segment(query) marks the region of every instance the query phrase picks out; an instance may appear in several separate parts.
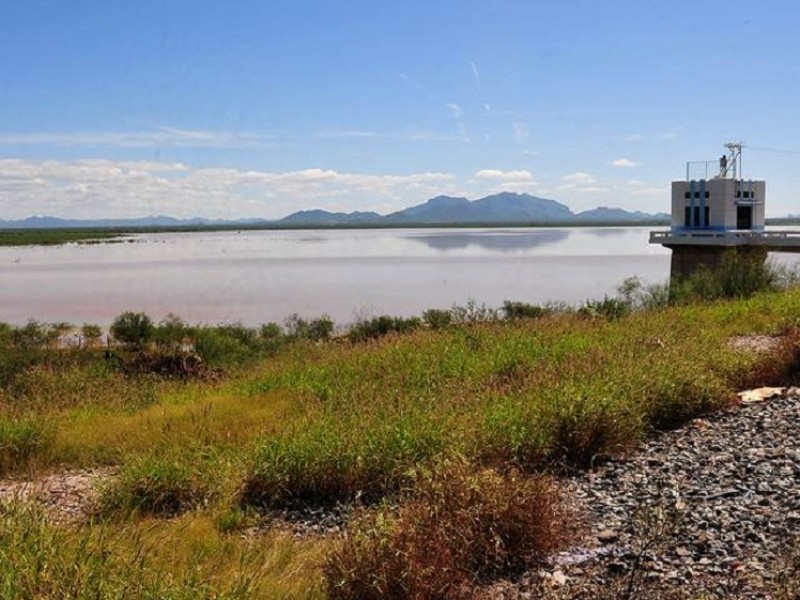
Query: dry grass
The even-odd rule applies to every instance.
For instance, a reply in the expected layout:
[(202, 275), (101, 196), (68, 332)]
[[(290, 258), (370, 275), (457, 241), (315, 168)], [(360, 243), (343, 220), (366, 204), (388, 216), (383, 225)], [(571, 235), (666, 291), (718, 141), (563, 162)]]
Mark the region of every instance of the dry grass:
[(454, 462), (418, 476), (415, 481), (413, 496), (396, 508), (388, 507), (366, 512), (354, 520), (349, 530), (329, 553), (324, 569), (329, 597), (333, 600), (405, 599), (418, 600), (447, 600), (471, 597), (474, 584), (517, 572), (541, 560), (566, 540), (568, 531), (552, 482), (544, 477), (503, 476), (491, 470), (476, 470), (461, 462)]

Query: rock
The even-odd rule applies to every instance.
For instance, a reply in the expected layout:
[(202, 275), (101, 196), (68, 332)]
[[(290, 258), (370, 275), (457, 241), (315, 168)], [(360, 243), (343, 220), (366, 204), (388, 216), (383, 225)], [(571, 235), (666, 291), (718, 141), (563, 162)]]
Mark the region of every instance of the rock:
[(596, 535), (599, 542), (603, 544), (611, 544), (615, 542), (619, 539), (619, 534), (615, 531), (611, 529), (605, 529)]
[[(800, 497), (797, 493), (797, 483), (800, 479), (800, 446), (796, 433), (800, 426), (800, 391), (792, 388), (781, 395), (772, 394), (769, 401), (740, 404), (644, 442), (624, 459), (615, 459), (597, 467), (591, 474), (579, 474), (564, 482), (567, 496), (586, 512), (590, 528), (559, 566), (568, 580), (563, 590), (586, 590), (570, 598), (593, 598), (608, 588), (610, 579), (638, 569), (642, 585), (649, 586), (653, 597), (722, 597), (734, 599), (768, 598), (779, 559), (787, 543), (800, 529)], [(675, 586), (681, 593), (674, 596), (667, 594), (668, 586)], [(605, 553), (587, 551), (593, 547), (610, 550)], [(581, 572), (572, 571), (579, 562)]]

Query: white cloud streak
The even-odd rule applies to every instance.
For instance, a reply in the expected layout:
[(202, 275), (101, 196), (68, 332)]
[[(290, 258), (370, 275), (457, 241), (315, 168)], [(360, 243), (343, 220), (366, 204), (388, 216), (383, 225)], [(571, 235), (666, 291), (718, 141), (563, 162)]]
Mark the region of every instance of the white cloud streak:
[(513, 170), (505, 171), (494, 169), (483, 169), (475, 173), (475, 178), (482, 179), (492, 179), (504, 181), (529, 182), (533, 181), (533, 176), (528, 170)]
[(332, 129), (316, 132), (315, 137), (321, 139), (356, 139), (367, 140), (371, 139), (380, 140), (417, 141), (433, 141), (438, 142), (465, 141), (464, 136), (444, 134), (424, 130), (405, 132), (382, 132), (362, 130), (353, 130)]
[(181, 129), (169, 127), (162, 127), (151, 130), (118, 132), (107, 131), (91, 132), (46, 132), (0, 133), (0, 145), (70, 146), (116, 147), (131, 148), (156, 147), (238, 147), (255, 146), (276, 139), (275, 136), (250, 132), (233, 132)]
[(428, 172), (397, 175), (350, 173), (322, 169), (276, 172), (219, 168), (192, 168), (184, 164), (140, 161), (87, 160), (65, 161), (37, 161), (18, 159), (0, 159), (0, 214), (6, 219), (23, 218), (37, 213), (74, 218), (128, 217), (152, 214), (169, 214), (177, 217), (204, 216), (215, 218), (250, 217), (277, 218), (298, 210), (317, 207), (333, 210), (368, 210), (380, 205), (405, 206), (451, 190), (456, 177), (447, 173)]
[(445, 106), (451, 113), (456, 124), (460, 137), (465, 139), (468, 137), (466, 128), (462, 118), (464, 116), (464, 112), (462, 108), (459, 104), (453, 103), (447, 103)]
[(612, 161), (611, 165), (618, 168), (633, 168), (639, 166), (639, 163), (626, 158), (620, 158)]
[(595, 177), (587, 173), (583, 172), (575, 172), (567, 175), (562, 178), (565, 182), (569, 183), (578, 184), (586, 184), (595, 183), (596, 181)]

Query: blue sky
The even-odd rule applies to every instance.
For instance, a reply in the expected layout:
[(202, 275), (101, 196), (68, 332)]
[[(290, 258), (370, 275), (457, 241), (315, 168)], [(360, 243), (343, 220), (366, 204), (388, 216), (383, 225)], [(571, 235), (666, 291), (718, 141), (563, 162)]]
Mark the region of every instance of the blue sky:
[(603, 204), (653, 212), (668, 210), (669, 181), (685, 176), (685, 160), (717, 159), (725, 141), (743, 139), (745, 176), (768, 179), (768, 214), (800, 213), (800, 182), (794, 176), (800, 164), (800, 7), (789, 1), (503, 1), (213, 1), (141, 0), (137, 2), (31, 0), (3, 3), (0, 14), (0, 219), (42, 214), (84, 218), (160, 214), (218, 217), (278, 217), (303, 208), (389, 212), (442, 193), (475, 198), (504, 189), (562, 200), (578, 211)]

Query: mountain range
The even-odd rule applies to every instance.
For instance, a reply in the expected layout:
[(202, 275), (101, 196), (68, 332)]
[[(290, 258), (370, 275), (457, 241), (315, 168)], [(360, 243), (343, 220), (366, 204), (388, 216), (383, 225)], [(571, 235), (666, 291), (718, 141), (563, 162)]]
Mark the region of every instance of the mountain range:
[(627, 222), (651, 222), (669, 220), (669, 215), (662, 213), (653, 214), (606, 207), (575, 213), (567, 206), (557, 201), (519, 193), (503, 192), (472, 201), (462, 197), (438, 196), (423, 203), (386, 215), (370, 212), (341, 213), (322, 210), (308, 210), (296, 212), (278, 220), (249, 219), (245, 220), (211, 220), (198, 217), (190, 219), (178, 219), (166, 216), (152, 216), (134, 219), (76, 220), (37, 216), (15, 221), (0, 221), (0, 228), (86, 228), (190, 227), (246, 225), (256, 227), (373, 226), (480, 224), (592, 223)]
[(668, 220), (670, 216), (664, 213), (650, 214), (637, 211), (632, 212), (617, 208), (600, 207), (589, 211), (575, 213), (566, 205), (556, 201), (525, 194), (503, 192), (472, 201), (462, 197), (438, 196), (420, 204), (384, 216), (371, 212), (335, 213), (319, 210), (296, 212), (274, 223), (282, 225), (351, 225), (370, 224), (379, 225), (412, 224), (451, 224), (474, 223), (488, 224), (499, 223), (507, 224), (520, 223), (561, 223), (648, 222)]

